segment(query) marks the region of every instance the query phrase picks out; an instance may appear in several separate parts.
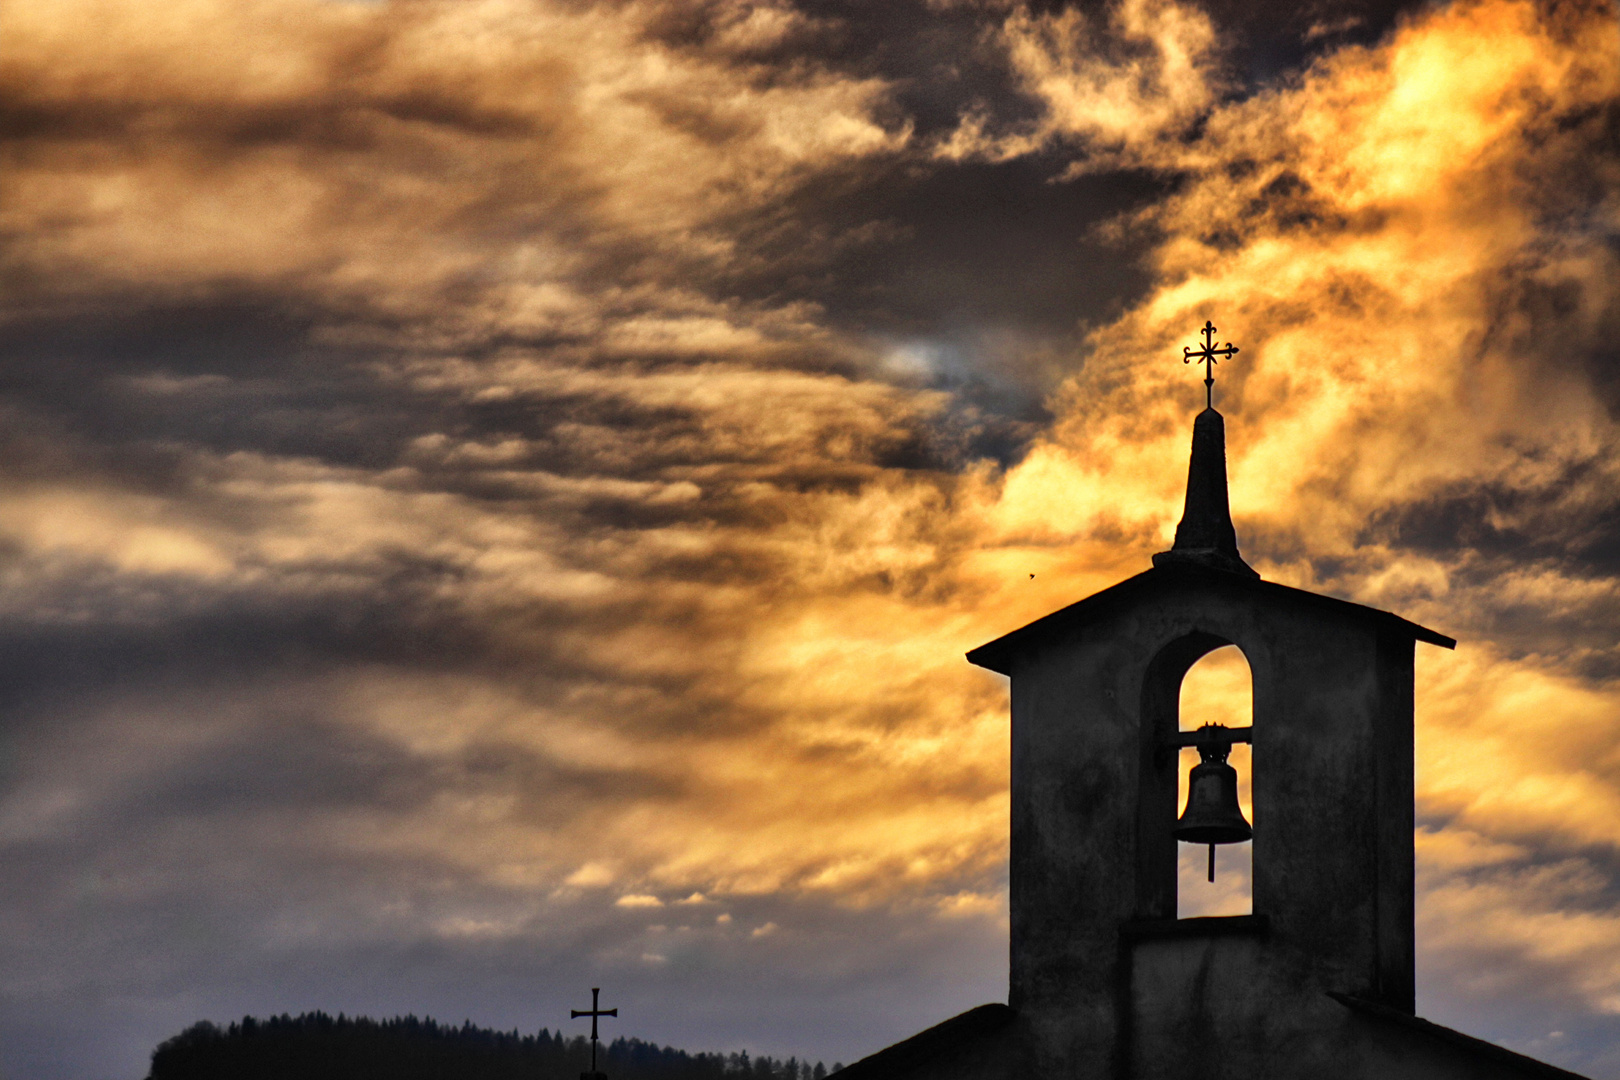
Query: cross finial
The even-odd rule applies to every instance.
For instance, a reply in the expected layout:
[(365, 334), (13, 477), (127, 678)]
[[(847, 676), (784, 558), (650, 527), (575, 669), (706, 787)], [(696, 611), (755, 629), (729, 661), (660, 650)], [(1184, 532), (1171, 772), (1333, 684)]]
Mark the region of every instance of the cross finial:
[(617, 1008), (603, 1010), (599, 1008), (599, 996), (600, 988), (592, 988), (593, 1000), (591, 1010), (571, 1010), (571, 1018), (590, 1017), (592, 1021), (591, 1036), (591, 1044), (592, 1050), (590, 1075), (593, 1079), (598, 1076), (597, 1071), (598, 1017), (607, 1016), (617, 1017)]
[(1212, 391), (1213, 381), (1212, 367), (1217, 361), (1216, 356), (1229, 358), (1241, 350), (1228, 342), (1221, 348), (1214, 347), (1214, 336), (1217, 330), (1208, 319), (1201, 332), (1205, 338), (1203, 346), (1196, 350), (1184, 346), (1184, 363), (1190, 363), (1196, 360), (1206, 363), (1206, 375), (1204, 381), (1206, 388), (1206, 408), (1212, 408)]

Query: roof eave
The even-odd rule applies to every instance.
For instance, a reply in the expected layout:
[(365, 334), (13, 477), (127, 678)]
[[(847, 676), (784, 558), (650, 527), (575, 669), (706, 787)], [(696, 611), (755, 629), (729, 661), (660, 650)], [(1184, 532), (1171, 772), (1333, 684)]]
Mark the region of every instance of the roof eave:
[(1156, 566), (1023, 626), (968, 652), (965, 657), (974, 664), (1010, 677), (1013, 657), (1018, 648), (1031, 644), (1049, 634), (1081, 626), (1099, 617), (1116, 602), (1147, 584), (1185, 575), (1195, 575), (1243, 588), (1258, 589), (1306, 603), (1324, 603), (1350, 610), (1379, 621), (1415, 640), (1449, 649), (1457, 647), (1455, 639), (1386, 611), (1342, 599), (1222, 571), (1188, 566)]

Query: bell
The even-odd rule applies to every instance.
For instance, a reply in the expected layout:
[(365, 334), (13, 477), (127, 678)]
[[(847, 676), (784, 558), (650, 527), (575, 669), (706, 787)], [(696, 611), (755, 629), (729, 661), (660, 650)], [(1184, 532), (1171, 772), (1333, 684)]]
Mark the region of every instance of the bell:
[(1179, 841), (1209, 845), (1209, 880), (1214, 881), (1214, 845), (1237, 843), (1252, 839), (1252, 829), (1239, 807), (1236, 770), (1226, 762), (1232, 745), (1216, 733), (1217, 725), (1206, 725), (1199, 733), (1207, 736), (1196, 744), (1202, 761), (1190, 771), (1187, 805), (1172, 834)]

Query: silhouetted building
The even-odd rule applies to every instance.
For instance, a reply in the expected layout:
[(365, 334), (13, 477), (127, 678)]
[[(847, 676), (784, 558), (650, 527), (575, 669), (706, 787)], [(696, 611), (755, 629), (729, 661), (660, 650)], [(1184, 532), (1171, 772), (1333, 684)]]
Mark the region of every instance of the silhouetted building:
[[(984, 1005), (849, 1066), (839, 1080), (1028, 1080), (1280, 1078), (1571, 1077), (1571, 1073), (1414, 1017), (1413, 715), (1415, 642), (1453, 648), (1454, 640), (1387, 612), (1262, 580), (1240, 557), (1227, 503), (1223, 418), (1210, 407), (1197, 417), (1184, 515), (1171, 550), (1154, 556), (1152, 568), (972, 651), (970, 661), (1011, 677), (1010, 983), (1008, 1005)], [(1177, 919), (1178, 750), (1201, 737), (1178, 729), (1181, 678), (1200, 657), (1227, 644), (1242, 650), (1252, 671), (1252, 729), (1203, 729), (1206, 744), (1246, 740), (1252, 745), (1252, 915)], [(1210, 772), (1208, 796), (1229, 800), (1236, 840), (1248, 824)]]

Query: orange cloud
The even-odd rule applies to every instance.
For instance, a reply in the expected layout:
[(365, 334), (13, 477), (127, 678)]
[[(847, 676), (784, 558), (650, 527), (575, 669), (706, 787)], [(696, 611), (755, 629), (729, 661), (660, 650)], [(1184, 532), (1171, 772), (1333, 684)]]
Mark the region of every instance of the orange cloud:
[[(771, 50), (830, 29), (781, 5), (717, 5), (698, 30), (668, 31), (679, 5), (199, 3), (162, 8), (103, 0), (12, 11), (0, 83), (35, 125), (7, 144), (0, 196), (16, 316), (267, 294), (308, 322), (245, 360), (224, 328), (201, 361), (163, 353), (138, 374), (95, 382), (163, 433), (130, 437), (141, 472), (41, 406), (0, 492), (0, 612), (33, 625), (163, 628), (203, 611), (220, 624), (316, 625), (320, 633), (224, 688), (76, 702), (78, 729), (135, 748), (98, 757), (91, 783), (43, 766), (0, 813), (0, 835), (71, 838), (192, 761), (211, 769), (249, 733), (312, 726), (398, 781), (351, 803), (325, 792), (239, 826), (254, 842), (410, 865), (523, 897), (509, 912), (435, 914), (424, 933), (467, 939), (536, 932), (546, 905), (638, 910), (672, 897), (801, 898), (951, 925), (1001, 926), (1007, 816), (1005, 686), (961, 659), (968, 648), (1143, 568), (1175, 528), (1198, 382), (1176, 358), (1206, 317), (1243, 351), (1218, 369), (1240, 542), (1265, 576), (1394, 609), (1465, 639), (1457, 655), (1420, 657), (1419, 812), (1425, 816), (1425, 926), (1438, 956), (1465, 953), (1447, 920), (1501, 927), (1528, 911), (1534, 932), (1502, 931), (1516, 956), (1557, 969), (1595, 1011), (1620, 996), (1592, 884), (1570, 850), (1617, 847), (1615, 574), (1602, 545), (1620, 488), (1613, 395), (1592, 361), (1617, 328), (1615, 167), (1604, 119), (1620, 91), (1620, 39), (1609, 7), (1478, 0), (1425, 10), (1377, 45), (1331, 52), (1296, 79), (1241, 100), (1223, 97), (1217, 29), (1193, 6), (1129, 0), (1103, 20), (1017, 11), (991, 35), (1040, 115), (1004, 131), (977, 117), (924, 144), (883, 79), (809, 61), (772, 67)], [(1178, 184), (1106, 230), (1146, 250), (1144, 293), (1090, 331), (1047, 403), (1052, 422), (1010, 467), (941, 451), (951, 424), (975, 422), (952, 385), (920, 385), (931, 364), (838, 318), (810, 287), (836, 251), (865, 250), (904, 230), (799, 222), (793, 200), (899, 162), (917, 170), (1074, 152), (1051, 170), (1070, 179), (1120, 165), (1176, 176)], [(1242, 717), (1244, 680), (1220, 666), (1189, 688), (1206, 716)], [(797, 940), (785, 916), (738, 912), (735, 936), (763, 947)], [(244, 450), (229, 437), (251, 423), (270, 432)], [(298, 411), (311, 386), (341, 403)], [(403, 901), (375, 917), (409, 923)]]

